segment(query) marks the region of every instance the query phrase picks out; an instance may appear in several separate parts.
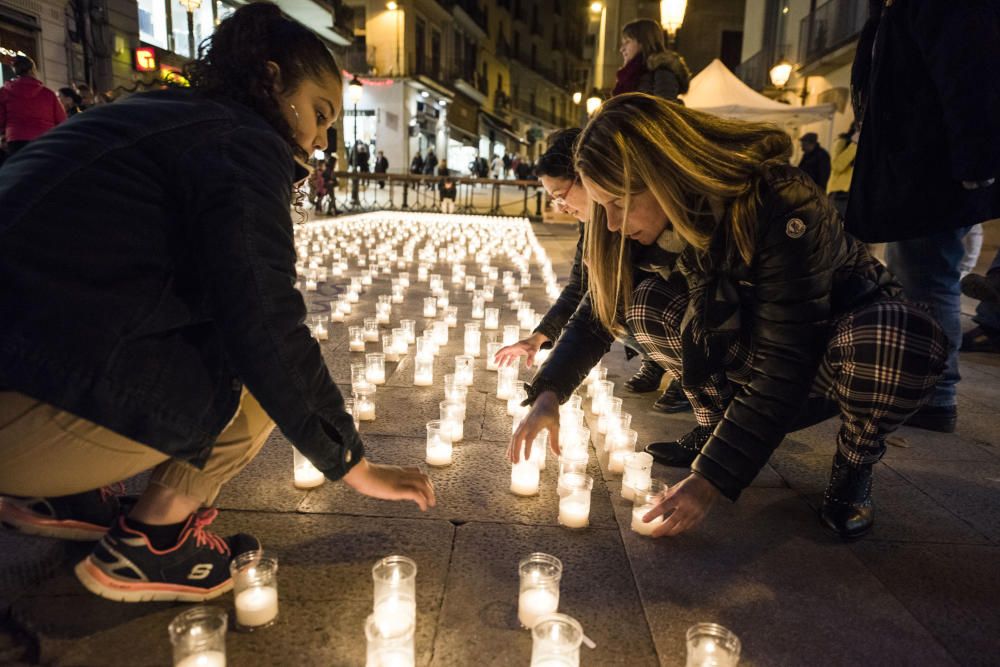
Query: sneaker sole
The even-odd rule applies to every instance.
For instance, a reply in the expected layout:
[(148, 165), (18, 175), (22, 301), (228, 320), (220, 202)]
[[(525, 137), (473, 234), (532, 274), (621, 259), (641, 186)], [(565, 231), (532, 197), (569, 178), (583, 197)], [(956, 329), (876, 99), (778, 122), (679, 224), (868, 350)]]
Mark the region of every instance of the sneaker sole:
[(29, 535), (75, 541), (98, 541), (108, 531), (108, 527), (75, 520), (61, 520), (42, 517), (18, 505), (0, 498), (0, 525), (19, 532)]
[(122, 602), (172, 601), (187, 602), (201, 602), (219, 597), (233, 588), (232, 578), (212, 589), (206, 589), (163, 583), (125, 581), (111, 577), (98, 567), (89, 556), (75, 566), (74, 571), (79, 581), (91, 592), (105, 599)]

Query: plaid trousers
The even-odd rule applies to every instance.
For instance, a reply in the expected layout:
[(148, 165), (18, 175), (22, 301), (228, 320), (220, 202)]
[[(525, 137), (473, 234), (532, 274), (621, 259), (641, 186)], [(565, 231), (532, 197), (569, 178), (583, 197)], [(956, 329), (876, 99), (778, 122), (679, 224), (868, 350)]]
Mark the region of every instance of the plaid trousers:
[[(822, 397), (839, 407), (842, 423), (838, 438), (838, 449), (851, 463), (858, 465), (877, 462), (885, 451), (884, 439), (919, 408), (930, 394), (943, 369), (947, 351), (947, 342), (940, 328), (930, 314), (912, 304), (897, 300), (880, 300), (845, 313), (832, 322), (829, 342), (810, 390), (809, 398)], [(632, 303), (626, 314), (627, 324), (646, 353), (677, 380), (681, 377), (681, 323), (687, 307), (688, 295), (683, 285), (668, 283), (657, 276), (642, 281), (634, 291)], [(714, 428), (721, 420), (734, 393), (754, 375), (755, 347), (752, 332), (746, 329), (730, 343), (723, 365), (725, 370), (710, 376), (703, 386), (685, 389), (699, 425)]]

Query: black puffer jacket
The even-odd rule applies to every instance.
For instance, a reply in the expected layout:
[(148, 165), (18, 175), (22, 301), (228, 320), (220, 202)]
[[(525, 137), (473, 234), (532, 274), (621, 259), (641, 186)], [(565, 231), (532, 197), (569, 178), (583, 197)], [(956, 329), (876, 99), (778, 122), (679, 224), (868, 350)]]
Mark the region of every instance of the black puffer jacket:
[(653, 95), (671, 101), (679, 101), (677, 96), (688, 91), (691, 74), (683, 58), (674, 51), (651, 54), (645, 61), (646, 71), (641, 75), (636, 92), (641, 92)]
[[(802, 408), (826, 347), (834, 318), (871, 301), (899, 295), (900, 287), (859, 241), (846, 234), (828, 199), (804, 173), (794, 167), (779, 165), (763, 168), (755, 258), (751, 265), (710, 255), (706, 261), (696, 262), (691, 247), (684, 251), (670, 280), (686, 280), (691, 297), (686, 322), (695, 322), (699, 331), (681, 333), (696, 344), (698, 354), (685, 354), (683, 384), (691, 386), (690, 376), (704, 375), (722, 363), (713, 350), (725, 350), (727, 340), (747, 329), (755, 340), (754, 374), (749, 384), (738, 390), (725, 415), (692, 467), (733, 501), (749, 485), (785, 435), (789, 421)], [(532, 383), (530, 397), (552, 389), (564, 402), (610, 345), (611, 337), (592, 316), (588, 299), (584, 300), (553, 352)]]
[(569, 280), (556, 301), (547, 312), (538, 326), (533, 333), (541, 333), (549, 339), (542, 348), (551, 348), (578, 307), (586, 291), (586, 270), (582, 261), (583, 234), (584, 230), (583, 224), (579, 223), (579, 237)]

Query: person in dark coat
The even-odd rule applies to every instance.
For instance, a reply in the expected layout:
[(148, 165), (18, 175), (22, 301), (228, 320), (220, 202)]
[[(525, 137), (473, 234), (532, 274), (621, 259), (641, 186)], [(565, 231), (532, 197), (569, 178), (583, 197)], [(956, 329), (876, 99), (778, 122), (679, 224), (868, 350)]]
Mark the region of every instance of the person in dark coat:
[[(92, 592), (116, 601), (200, 601), (222, 596), (233, 587), (230, 564), (237, 555), (262, 546), (252, 535), (219, 536), (208, 529), (219, 510), (211, 508), (222, 486), (253, 460), (275, 426), (325, 475), (369, 496), (433, 504), (431, 481), (417, 470), (372, 464), (318, 345), (305, 324), (306, 304), (296, 288), (296, 250), (290, 208), (310, 155), (327, 147), (328, 131), (341, 111), (343, 73), (322, 40), (270, 2), (244, 4), (216, 27), (202, 57), (186, 66), (190, 88), (162, 90), (95, 107), (29, 143), (0, 168), (0, 498), (0, 523), (38, 535), (93, 542), (92, 552), (75, 566), (76, 577)], [(146, 489), (127, 513), (106, 487), (152, 468)]]
[(789, 432), (840, 413), (841, 422), (831, 474), (820, 512), (821, 523), (845, 539), (863, 536), (875, 521), (871, 492), (873, 465), (886, 452), (885, 438), (922, 404), (940, 374), (946, 354), (946, 338), (926, 311), (899, 298), (900, 287), (861, 242), (848, 235), (827, 197), (803, 172), (786, 164), (791, 153), (791, 138), (772, 125), (723, 119), (646, 95), (626, 94), (610, 98), (596, 113), (577, 142), (575, 165), (595, 210), (583, 245), (589, 290), (548, 358), (533, 378), (527, 395), (532, 407), (513, 436), (507, 456), (516, 461), (541, 430), (548, 429), (552, 448), (559, 453), (559, 409), (610, 347), (615, 332), (628, 328), (645, 351), (681, 383), (694, 408), (697, 428), (677, 441), (648, 451), (664, 463), (691, 468), (692, 474), (669, 489), (644, 521), (667, 517), (653, 535), (676, 535), (698, 524), (720, 495), (735, 502)]
[(960, 265), (965, 252), (963, 239), (969, 227), (1000, 215), (1000, 76), (1000, 2), (993, 0), (954, 2), (950, 0), (899, 0), (883, 2), (870, 1), (870, 17), (861, 34), (852, 73), (852, 91), (855, 114), (861, 128), (846, 216), (847, 231), (867, 242), (888, 242), (885, 259), (910, 298), (929, 304), (947, 334), (952, 352), (945, 372), (925, 407), (908, 420), (908, 425), (940, 432), (954, 432), (957, 422), (958, 349), (961, 339), (960, 296)]
[(424, 165), (424, 161), (422, 156), (418, 151), (411, 160), (410, 169), (411, 174), (419, 175), (423, 173)]
[[(423, 171), (424, 175), (434, 175), (436, 172), (438, 164), (438, 159), (433, 148), (429, 148), (423, 162)], [(434, 187), (434, 182), (429, 178), (426, 182), (426, 187), (429, 189)]]
[[(379, 174), (386, 174), (390, 163), (385, 156), (383, 151), (379, 150), (377, 156), (374, 167), (374, 173)], [(379, 188), (384, 188), (385, 184), (384, 180), (378, 181)]]
[(631, 92), (641, 92), (679, 103), (678, 96), (687, 92), (692, 75), (683, 57), (674, 51), (667, 49), (663, 37), (663, 31), (658, 23), (649, 19), (638, 19), (625, 25), (623, 29), (620, 50), (623, 60), (623, 67), (617, 71), (613, 95)]
[(83, 111), (82, 104), (82, 99), (77, 92), (71, 87), (63, 87), (58, 89), (58, 97), (66, 113), (68, 118), (78, 113)]
[(819, 144), (817, 133), (810, 132), (803, 135), (800, 139), (800, 144), (803, 154), (798, 166), (802, 171), (809, 175), (821, 190), (826, 191), (831, 172), (831, 159), (829, 153)]

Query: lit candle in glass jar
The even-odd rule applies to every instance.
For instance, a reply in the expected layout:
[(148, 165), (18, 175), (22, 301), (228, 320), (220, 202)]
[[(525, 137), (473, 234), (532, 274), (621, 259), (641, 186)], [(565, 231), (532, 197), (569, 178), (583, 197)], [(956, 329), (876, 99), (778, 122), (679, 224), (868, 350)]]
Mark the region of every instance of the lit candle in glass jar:
[(298, 449), (293, 447), (293, 483), (296, 488), (303, 489), (308, 489), (320, 486), (325, 480), (324, 474), (313, 465), (305, 456), (300, 453)]
[(444, 401), (439, 404), (442, 437), (447, 439), (454, 444), (463, 441), (464, 434), (465, 405), (450, 401)]
[(540, 475), (538, 466), (533, 462), (529, 460), (523, 460), (512, 465), (510, 491), (516, 495), (521, 496), (530, 496), (537, 495), (539, 489)]
[(488, 342), (486, 346), (486, 369), (490, 371), (497, 371), (499, 367), (498, 363), (496, 360), (496, 355), (503, 346), (502, 342)]
[(485, 314), (485, 301), (482, 296), (477, 295), (472, 298), (471, 311), (471, 317), (474, 319), (483, 319)]
[(377, 318), (364, 318), (363, 322), (364, 324), (364, 338), (365, 342), (379, 342), (379, 338), (380, 336)]
[(519, 328), (515, 325), (505, 325), (503, 328), (503, 336), (502, 341), (504, 345), (512, 345), (518, 341), (519, 335)]
[(349, 352), (365, 352), (365, 344), (364, 331), (363, 327), (356, 326), (348, 327), (349, 343)]
[(447, 345), (449, 338), (449, 328), (446, 322), (438, 320), (433, 323), (433, 335), (435, 343), (440, 346)]
[(560, 499), (558, 520), (560, 524), (568, 528), (584, 528), (588, 526), (593, 478), (588, 475), (582, 475), (578, 473), (570, 473), (562, 476), (562, 495)]
[(426, 318), (434, 318), (437, 314), (437, 300), (433, 297), (425, 297), (423, 303), (423, 316)]
[(428, 465), (437, 466), (446, 466), (452, 464), (453, 445), (447, 438), (442, 436), (441, 420), (432, 420), (426, 424), (427, 434), (426, 451), (426, 455), (425, 459)]
[(641, 535), (649, 536), (661, 525), (665, 522), (665, 517), (661, 516), (649, 522), (645, 522), (643, 518), (648, 512), (652, 511), (662, 498), (662, 494), (666, 491), (666, 486), (658, 480), (652, 480), (648, 489), (641, 491), (636, 491), (634, 495), (631, 525), (631, 530)]
[(653, 459), (651, 455), (645, 452), (627, 454), (624, 463), (624, 471), (621, 490), (621, 496), (628, 500), (633, 500), (636, 492), (644, 491), (650, 487), (651, 481), (651, 471)]
[(519, 581), (518, 620), (524, 628), (532, 628), (540, 617), (557, 611), (559, 600), (559, 587), (562, 571), (562, 563), (557, 557), (541, 553), (534, 553), (519, 562)]
[(499, 308), (485, 308), (484, 321), (484, 330), (497, 330), (499, 327)]
[(369, 353), (365, 355), (366, 363), (366, 376), (369, 382), (377, 386), (385, 383), (386, 376), (385, 369), (385, 355), (381, 353)]
[(464, 344), (464, 350), (465, 354), (474, 357), (478, 357), (480, 353), (481, 343), (481, 333), (479, 323), (465, 323)]
[(430, 359), (418, 356), (414, 358), (414, 386), (431, 386), (433, 383), (433, 356)]
[(375, 405), (373, 397), (373, 392), (369, 390), (359, 390), (354, 393), (355, 408), (357, 417), (360, 421), (371, 421), (375, 419)]
[(498, 369), (498, 377), (496, 398), (503, 400), (509, 400), (512, 396), (516, 388), (518, 377), (518, 369), (515, 367), (504, 367)]
[(408, 344), (415, 344), (416, 340), (416, 324), (415, 320), (409, 319), (402, 319), (400, 322), (400, 327), (405, 331)]
[(473, 385), (474, 375), (474, 357), (467, 355), (459, 355), (455, 357), (455, 382), (460, 385), (469, 386)]

